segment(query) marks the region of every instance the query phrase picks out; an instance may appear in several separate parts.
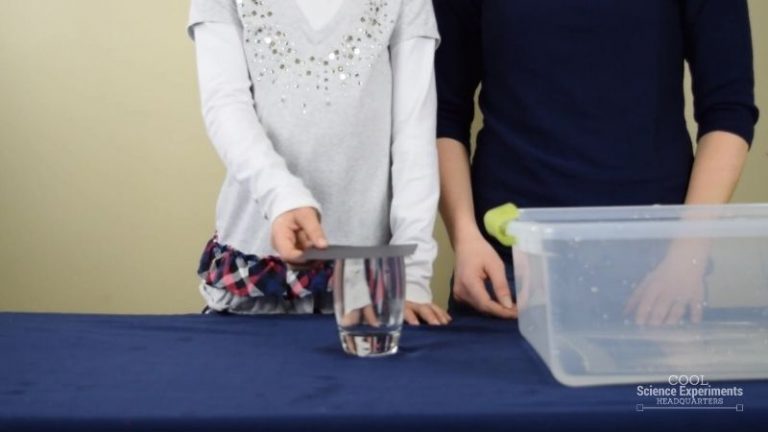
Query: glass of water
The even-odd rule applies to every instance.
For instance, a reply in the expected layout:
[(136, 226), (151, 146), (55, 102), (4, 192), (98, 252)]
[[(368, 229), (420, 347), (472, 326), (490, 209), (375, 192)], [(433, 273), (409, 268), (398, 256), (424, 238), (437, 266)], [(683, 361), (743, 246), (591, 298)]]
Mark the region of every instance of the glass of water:
[(334, 293), (334, 309), (342, 346), (345, 352), (351, 355), (362, 357), (375, 357), (391, 355), (397, 352), (402, 328), (405, 296), (405, 265), (403, 256), (340, 259), (335, 261), (334, 272), (330, 282)]

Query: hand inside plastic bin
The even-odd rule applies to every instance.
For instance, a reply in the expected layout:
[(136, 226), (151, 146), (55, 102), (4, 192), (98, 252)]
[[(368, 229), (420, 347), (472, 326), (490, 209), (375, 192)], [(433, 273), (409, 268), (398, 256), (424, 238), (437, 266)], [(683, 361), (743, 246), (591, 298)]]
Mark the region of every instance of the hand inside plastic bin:
[(627, 303), (624, 311), (626, 315), (634, 314), (635, 324), (656, 326), (679, 324), (687, 315), (691, 323), (697, 323), (702, 320), (704, 300), (704, 278), (706, 271), (710, 246), (708, 241), (700, 239), (679, 239), (672, 242), (664, 259), (638, 286)]

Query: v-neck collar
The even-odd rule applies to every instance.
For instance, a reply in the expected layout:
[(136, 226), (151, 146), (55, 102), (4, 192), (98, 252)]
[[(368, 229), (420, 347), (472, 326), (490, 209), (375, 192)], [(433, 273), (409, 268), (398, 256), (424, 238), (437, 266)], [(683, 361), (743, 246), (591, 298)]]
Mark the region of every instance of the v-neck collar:
[(320, 27), (316, 29), (309, 20), (305, 12), (295, 0), (279, 0), (286, 2), (292, 9), (297, 21), (302, 31), (310, 42), (314, 44), (318, 44), (324, 41), (336, 31), (340, 28), (340, 24), (350, 13), (349, 9), (353, 4), (353, 0), (343, 0), (330, 20)]

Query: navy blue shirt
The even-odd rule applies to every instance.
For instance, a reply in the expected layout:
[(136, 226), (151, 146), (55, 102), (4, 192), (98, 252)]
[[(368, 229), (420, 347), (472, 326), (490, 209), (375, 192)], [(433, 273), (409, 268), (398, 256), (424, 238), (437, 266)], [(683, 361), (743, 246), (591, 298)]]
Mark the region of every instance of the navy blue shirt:
[(436, 60), (439, 101), (438, 136), (457, 139), (469, 147), (470, 126), (473, 118), (473, 95), (481, 83), (480, 101), (484, 122), (472, 163), (472, 181), (477, 216), (502, 203), (513, 202), (522, 207), (594, 205), (672, 204), (684, 201), (694, 156), (684, 117), (684, 66), (687, 59), (692, 73), (699, 137), (711, 131), (729, 131), (751, 142), (758, 112), (754, 104), (754, 76), (747, 0), (434, 0), (442, 41)]

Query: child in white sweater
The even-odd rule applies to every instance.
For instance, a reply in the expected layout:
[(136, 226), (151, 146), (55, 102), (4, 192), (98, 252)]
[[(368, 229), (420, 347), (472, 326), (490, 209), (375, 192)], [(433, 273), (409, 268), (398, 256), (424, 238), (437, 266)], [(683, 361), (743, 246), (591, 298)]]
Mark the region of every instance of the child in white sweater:
[(327, 287), (330, 267), (291, 271), (305, 248), (337, 244), (364, 245), (417, 243), (417, 252), (406, 261), (407, 286), (405, 320), (410, 323), (447, 324), (451, 318), (433, 303), (429, 284), (437, 246), (432, 235), (439, 191), (435, 135), (436, 103), (433, 62), (438, 37), (431, 0), (192, 0), (189, 33), (195, 39), (204, 117), (211, 140), (228, 170), (217, 206), (216, 236), (208, 243), (200, 263), (201, 291), (210, 309), (238, 313), (307, 313), (332, 310)]

